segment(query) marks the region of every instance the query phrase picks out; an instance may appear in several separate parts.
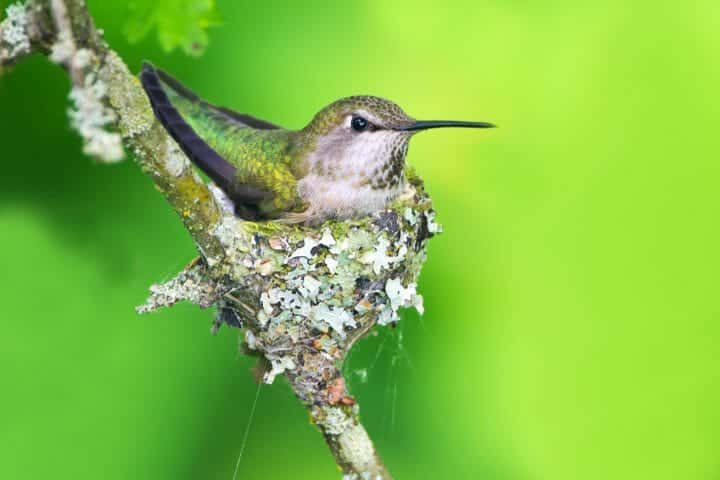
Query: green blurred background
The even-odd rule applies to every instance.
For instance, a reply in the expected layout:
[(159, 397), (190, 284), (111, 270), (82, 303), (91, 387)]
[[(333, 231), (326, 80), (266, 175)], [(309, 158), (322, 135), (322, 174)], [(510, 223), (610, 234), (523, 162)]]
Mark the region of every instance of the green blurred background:
[[(720, 372), (719, 229), (720, 5), (716, 0), (680, 2), (468, 1), (464, 3), (418, 1), (327, 3), (218, 1), (224, 25), (210, 30), (210, 46), (202, 58), (164, 52), (153, 34), (131, 45), (123, 30), (130, 16), (124, 1), (88, 1), (108, 39), (135, 71), (146, 58), (169, 70), (209, 100), (292, 127), (302, 126), (320, 107), (341, 96), (368, 92), (393, 99), (414, 116), (494, 121), (502, 127), (493, 131), (433, 131), (414, 138), (408, 159), (425, 178), (446, 232), (432, 240), (420, 287), (426, 301), (426, 316), (407, 315), (399, 327), (359, 344), (347, 369), (366, 424), (397, 479), (589, 480), (593, 479), (720, 480)], [(253, 362), (237, 354), (238, 332), (225, 329), (216, 337), (209, 336), (211, 313), (184, 304), (153, 316), (138, 317), (132, 308), (144, 300), (149, 283), (169, 278), (194, 256), (193, 246), (174, 214), (132, 162), (104, 167), (80, 155), (80, 140), (67, 124), (67, 76), (42, 58), (33, 58), (0, 79), (0, 376), (0, 479), (231, 479), (256, 387), (248, 371)], [(283, 380), (263, 388), (239, 471), (239, 479), (330, 479), (340, 477), (322, 440)], [(367, 382), (355, 371), (368, 368)]]

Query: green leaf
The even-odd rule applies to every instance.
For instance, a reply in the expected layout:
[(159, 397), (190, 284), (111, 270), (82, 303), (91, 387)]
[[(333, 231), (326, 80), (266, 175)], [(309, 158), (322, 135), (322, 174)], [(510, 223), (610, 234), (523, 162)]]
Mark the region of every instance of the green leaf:
[(124, 29), (126, 36), (131, 43), (135, 43), (143, 39), (151, 30), (156, 29), (159, 43), (166, 52), (171, 52), (180, 46), (186, 54), (195, 56), (203, 54), (208, 42), (207, 28), (221, 23), (220, 16), (216, 8), (215, 0), (149, 0), (145, 1), (135, 1), (129, 4), (131, 16)]

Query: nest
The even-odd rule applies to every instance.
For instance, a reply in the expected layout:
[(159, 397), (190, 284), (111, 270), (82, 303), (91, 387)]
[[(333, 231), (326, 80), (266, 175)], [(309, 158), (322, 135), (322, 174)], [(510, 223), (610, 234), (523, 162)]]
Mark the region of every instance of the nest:
[(425, 241), (439, 231), (430, 199), (418, 178), (410, 176), (405, 193), (384, 210), (365, 218), (342, 221), (328, 221), (316, 227), (286, 225), (275, 222), (257, 223), (236, 219), (228, 205), (222, 224), (213, 232), (225, 247), (225, 257), (221, 259), (203, 257), (190, 265), (169, 282), (152, 286), (150, 298), (137, 311), (147, 312), (182, 301), (189, 301), (206, 308), (214, 305), (218, 308), (212, 331), (223, 325), (245, 329), (244, 350), (264, 359), (263, 381), (270, 384), (279, 373), (287, 375), (300, 398), (308, 404), (352, 404), (341, 381), (338, 366), (356, 341), (366, 335), (375, 324), (386, 325), (398, 322), (398, 309), (412, 307), (423, 313), (422, 298), (416, 291), (417, 280), (426, 257)]

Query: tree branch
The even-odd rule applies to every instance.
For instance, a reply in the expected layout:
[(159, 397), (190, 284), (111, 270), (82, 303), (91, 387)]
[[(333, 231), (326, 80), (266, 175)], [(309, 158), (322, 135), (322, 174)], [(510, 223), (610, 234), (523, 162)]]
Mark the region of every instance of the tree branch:
[(309, 410), (314, 423), (320, 430), (339, 465), (349, 478), (362, 478), (362, 474), (371, 479), (391, 479), (390, 474), (381, 461), (367, 432), (360, 421), (358, 406), (347, 390), (345, 380), (332, 358), (325, 356), (322, 352), (307, 348), (297, 356), (304, 365), (311, 366), (287, 370), (286, 374), (295, 393)]
[(219, 309), (212, 331), (223, 325), (245, 328), (244, 352), (259, 357), (259, 375), (268, 384), (278, 375), (285, 376), (325, 438), (345, 480), (387, 480), (391, 478), (360, 421), (358, 404), (348, 391), (341, 370), (342, 362), (354, 344), (375, 326), (398, 322), (398, 309), (412, 306), (422, 312), (422, 300), (414, 288), (425, 258), (425, 241), (440, 230), (421, 181), (410, 173), (407, 191), (392, 206), (370, 217), (309, 227), (239, 221), (219, 189), (206, 185), (156, 119), (140, 85), (117, 54), (107, 46), (89, 14), (83, 0), (31, 0), (25, 5), (8, 7), (8, 18), (0, 24), (0, 73), (33, 51), (44, 54), (67, 70), (73, 85), (70, 98), (74, 105), (70, 113), (71, 123), (84, 140), (84, 151), (100, 161), (111, 162), (122, 158), (121, 144), (132, 153), (138, 165), (149, 176), (180, 217), (201, 254), (201, 260), (192, 263), (174, 279), (164, 284), (152, 286), (149, 300), (137, 310), (142, 314), (183, 301)]

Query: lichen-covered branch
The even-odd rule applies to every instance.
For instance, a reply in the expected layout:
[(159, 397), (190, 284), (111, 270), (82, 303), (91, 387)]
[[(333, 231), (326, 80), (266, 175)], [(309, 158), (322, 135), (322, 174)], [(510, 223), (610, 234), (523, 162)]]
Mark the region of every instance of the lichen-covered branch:
[(166, 198), (178, 214), (194, 240), (203, 257), (220, 261), (224, 258), (225, 250), (213, 232), (219, 226), (221, 219), (220, 212), (207, 186), (192, 168), (188, 159), (155, 119), (144, 93), (138, 82), (115, 52), (108, 50), (97, 73), (97, 79), (107, 85), (106, 100), (117, 116), (116, 127), (125, 145), (134, 155), (143, 171), (150, 176), (158, 189)]
[(138, 82), (117, 54), (107, 46), (88, 13), (83, 0), (30, 0), (26, 5), (12, 5), (0, 27), (0, 72), (32, 52), (43, 53), (66, 70), (72, 81), (70, 121), (84, 140), (84, 152), (103, 162), (119, 161), (127, 148), (181, 218), (202, 255), (172, 280), (152, 287), (149, 299), (137, 310), (143, 314), (184, 301), (218, 309), (212, 331), (224, 325), (244, 329), (243, 351), (258, 358), (260, 380), (271, 384), (278, 375), (286, 377), (299, 400), (306, 406), (347, 480), (386, 480), (391, 479), (360, 420), (359, 407), (347, 388), (340, 368), (350, 349), (375, 326), (399, 322), (398, 309), (413, 307), (422, 313), (422, 300), (415, 286), (426, 256), (425, 241), (440, 230), (421, 181), (409, 172), (406, 192), (386, 209), (368, 217), (344, 221), (329, 221), (317, 227), (248, 222), (237, 219), (220, 190), (203, 182), (179, 148), (157, 121)]
[(372, 442), (359, 417), (359, 406), (347, 390), (344, 378), (337, 367), (335, 360), (325, 355), (320, 351), (309, 348), (299, 354), (302, 365), (287, 369), (286, 374), (296, 394), (309, 410), (314, 423), (321, 431), (338, 464), (345, 474), (344, 480), (361, 480), (366, 478), (375, 480), (390, 479), (391, 477), (378, 455)]

